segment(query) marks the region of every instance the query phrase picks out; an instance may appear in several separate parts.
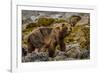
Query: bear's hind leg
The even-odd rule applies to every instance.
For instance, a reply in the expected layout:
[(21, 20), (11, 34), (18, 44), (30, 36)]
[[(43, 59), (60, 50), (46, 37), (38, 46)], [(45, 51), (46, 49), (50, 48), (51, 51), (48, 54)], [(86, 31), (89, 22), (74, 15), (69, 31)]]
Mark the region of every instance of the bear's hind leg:
[(52, 57), (53, 59), (55, 52), (55, 50), (50, 48), (48, 48), (49, 56), (50, 57)]
[(35, 51), (35, 47), (30, 43), (28, 43), (28, 53), (32, 53), (32, 51)]

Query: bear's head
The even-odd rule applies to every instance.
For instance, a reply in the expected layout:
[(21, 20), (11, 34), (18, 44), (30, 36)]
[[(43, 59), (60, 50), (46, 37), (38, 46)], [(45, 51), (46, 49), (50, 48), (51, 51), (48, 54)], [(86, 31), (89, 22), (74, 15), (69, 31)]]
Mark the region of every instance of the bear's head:
[(63, 38), (71, 33), (72, 29), (77, 23), (77, 22), (81, 20), (81, 17), (79, 16), (74, 15), (69, 18), (69, 22), (64, 22), (55, 24), (56, 27), (57, 25), (57, 29), (60, 30), (60, 36)]

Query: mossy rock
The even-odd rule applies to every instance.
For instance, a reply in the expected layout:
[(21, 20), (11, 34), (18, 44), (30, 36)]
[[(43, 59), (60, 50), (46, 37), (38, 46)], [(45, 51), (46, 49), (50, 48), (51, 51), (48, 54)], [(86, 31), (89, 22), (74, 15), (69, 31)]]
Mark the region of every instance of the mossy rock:
[(60, 19), (55, 19), (54, 23), (59, 23), (66, 22), (66, 20), (62, 19), (58, 18)]
[(67, 36), (66, 35), (65, 42), (67, 43), (71, 43), (75, 41), (78, 41), (76, 42), (80, 43), (80, 47), (83, 48), (89, 48), (90, 44), (90, 27), (87, 27), (83, 25), (80, 25), (76, 26), (73, 28), (71, 33)]
[(37, 23), (41, 26), (48, 26), (54, 22), (54, 19), (52, 18), (39, 18)]
[(31, 29), (29, 28), (37, 27), (39, 25), (36, 23), (29, 23), (26, 27), (26, 29)]

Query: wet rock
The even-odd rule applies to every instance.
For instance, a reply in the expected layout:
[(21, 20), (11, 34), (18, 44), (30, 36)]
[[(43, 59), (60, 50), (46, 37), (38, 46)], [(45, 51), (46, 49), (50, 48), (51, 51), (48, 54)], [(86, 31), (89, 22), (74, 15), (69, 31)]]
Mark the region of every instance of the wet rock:
[(31, 62), (31, 54), (26, 55), (28, 56), (23, 56), (22, 58), (22, 62)]
[(79, 49), (81, 49), (79, 44), (77, 43), (73, 44), (71, 44), (67, 46), (66, 51), (66, 55), (69, 59), (70, 58), (80, 59), (81, 55), (81, 50)]
[(55, 61), (66, 60), (68, 58), (65, 56), (56, 56), (54, 59)]
[(47, 53), (46, 52), (42, 52), (36, 53), (37, 52), (33, 52), (31, 53), (30, 53), (26, 56), (22, 58), (22, 62), (31, 62), (44, 61), (48, 61), (49, 59), (49, 57)]
[(81, 59), (89, 59), (90, 57), (90, 52), (89, 51), (85, 49), (83, 52), (82, 50)]

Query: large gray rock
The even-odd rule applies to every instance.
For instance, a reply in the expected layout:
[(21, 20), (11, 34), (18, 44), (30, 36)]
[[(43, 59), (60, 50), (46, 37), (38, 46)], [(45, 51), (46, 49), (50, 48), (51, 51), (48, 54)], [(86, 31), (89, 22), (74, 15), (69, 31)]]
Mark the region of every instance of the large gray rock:
[(22, 57), (22, 62), (33, 62), (44, 61), (48, 61), (49, 59), (48, 53), (44, 52), (38, 52), (40, 53), (33, 52), (31, 53), (30, 53), (26, 56)]

